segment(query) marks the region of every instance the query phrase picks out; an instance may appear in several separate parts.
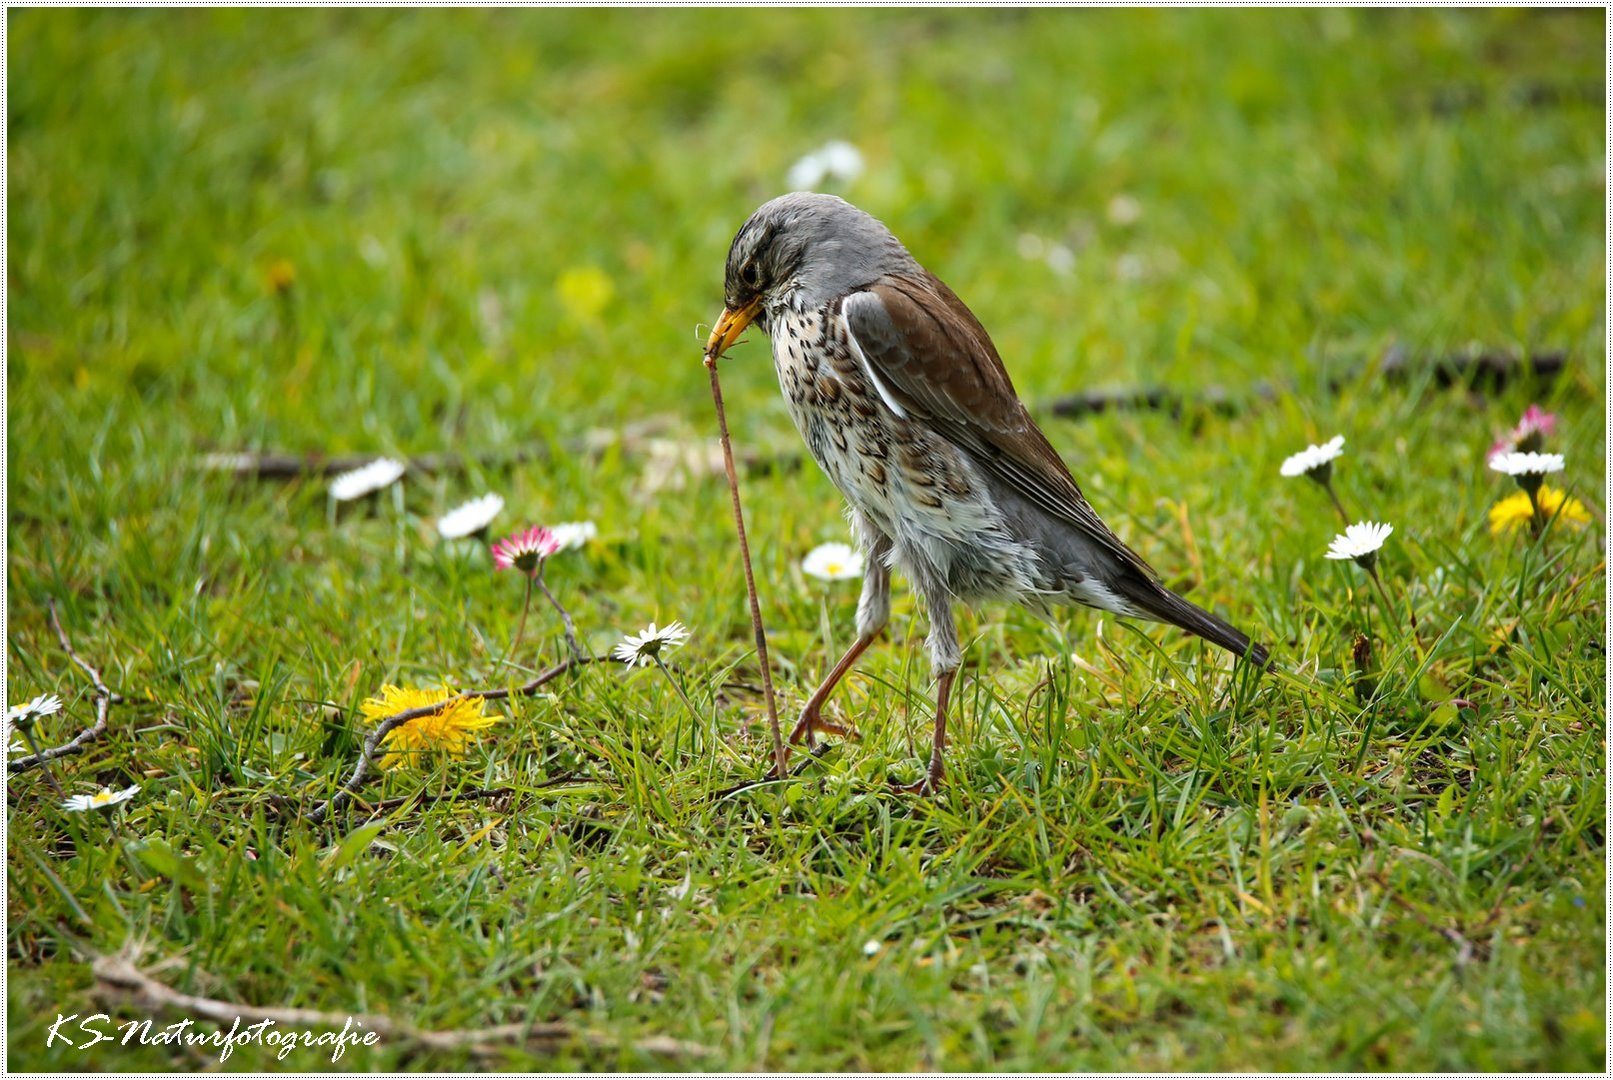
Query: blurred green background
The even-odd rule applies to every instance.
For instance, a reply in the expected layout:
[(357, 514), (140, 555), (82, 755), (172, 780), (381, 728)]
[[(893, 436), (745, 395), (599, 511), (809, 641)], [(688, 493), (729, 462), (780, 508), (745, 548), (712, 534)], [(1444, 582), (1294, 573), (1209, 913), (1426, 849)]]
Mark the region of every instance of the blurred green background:
[[(980, 313), (1029, 398), (1109, 380), (1239, 379), (1300, 373), (1327, 355), (1366, 356), (1392, 338), (1435, 350), (1478, 341), (1493, 347), (1585, 347), (1597, 340), (1601, 309), (1601, 31), (1597, 12), (724, 12), (619, 10), (559, 12), (15, 12), (11, 16), (8, 320), (12, 389), (20, 390), (11, 445), (60, 447), (32, 393), (184, 402), (182, 418), (148, 434), (237, 446), (419, 450), (464, 440), (480, 446), (667, 409), (705, 420), (696, 350), (696, 324), (715, 317), (727, 240), (756, 205), (782, 190), (789, 164), (831, 137), (857, 144), (869, 169), (840, 192), (883, 219)], [(1075, 256), (1066, 276), (1015, 255), (1024, 232), (1066, 244)], [(295, 267), (295, 326), (282, 325), (264, 278), (281, 259)], [(1104, 213), (1116, 195), (1134, 198), (1141, 214), (1124, 225)], [(756, 395), (777, 421), (765, 372)]]
[[(54, 596), (79, 646), (129, 696), (107, 741), (66, 767), (73, 790), (141, 781), (129, 831), (173, 844), (216, 889), (129, 878), (113, 847), (66, 839), (36, 772), (12, 793), (12, 1067), (189, 1067), (160, 1053), (43, 1051), (42, 1023), (87, 1003), (86, 952), (136, 939), (196, 958), (176, 983), (265, 1003), (391, 1011), (445, 1028), (532, 1017), (576, 1020), (615, 1036), (666, 1032), (718, 1047), (701, 1065), (734, 1068), (1602, 1068), (1602, 689), (1601, 522), (1556, 542), (1553, 560), (1488, 534), (1485, 510), (1508, 489), (1484, 470), (1484, 449), (1534, 399), (1559, 413), (1568, 488), (1604, 512), (1604, 15), (1600, 10), (1042, 11), (80, 11), (7, 12), (7, 701), (58, 691), (81, 720), (91, 705), (44, 618)], [(1074, 647), (1110, 666), (1121, 702), (1092, 682), (1069, 690), (1089, 742), (1016, 748), (1002, 726), (1053, 699), (1034, 664), (1057, 643), (1022, 612), (983, 611), (964, 627), (987, 673), (970, 679), (954, 753), (951, 812), (843, 798), (775, 833), (767, 804), (708, 807), (697, 794), (747, 773), (752, 753), (690, 764), (656, 759), (684, 715), (661, 683), (591, 674), (571, 699), (523, 705), (486, 752), (430, 781), (532, 785), (496, 852), (449, 806), (388, 835), (401, 855), (325, 874), (329, 834), (264, 826), (268, 798), (321, 798), (356, 752), (351, 709), (384, 682), (478, 681), (510, 638), (519, 589), (435, 540), (434, 515), (483, 489), (508, 498), (500, 530), (529, 520), (597, 519), (602, 543), (555, 578), (595, 650), (651, 618), (689, 622), (691, 694), (732, 729), (742, 709), (717, 689), (750, 640), (722, 481), (703, 471), (682, 488), (651, 482), (643, 431), (701, 454), (715, 431), (699, 349), (717, 312), (728, 240), (798, 161), (833, 138), (856, 145), (866, 170), (830, 187), (881, 219), (982, 318), (1036, 415), (1056, 396), (1110, 383), (1243, 393), (1262, 380), (1290, 391), (1236, 416), (1119, 413), (1047, 426), (1098, 510), (1144, 555), (1320, 680), (1342, 687), (1356, 630), (1377, 632), (1398, 719), (1329, 714), (1272, 688), (1219, 745), (1220, 699), (1177, 675), (1196, 647), (1151, 630), (1167, 653), (1072, 614)], [(796, 563), (812, 543), (845, 538), (838, 495), (801, 454), (757, 333), (723, 367), (736, 444), (784, 464), (745, 477), (758, 574), (786, 692), (810, 686), (849, 635), (855, 595), (802, 580)], [(537, 460), (407, 480), (403, 519), (383, 506), (329, 519), (322, 479), (246, 484), (193, 467), (203, 451), (503, 454), (537, 446)], [(1371, 623), (1353, 567), (1320, 564), (1335, 523), (1319, 491), (1276, 476), (1285, 455), (1338, 432), (1349, 436), (1339, 486), (1359, 515), (1397, 523), (1384, 574), (1432, 628), (1416, 648)], [(855, 708), (868, 739), (836, 760), (876, 786), (927, 692), (913, 642), (924, 621), (901, 591), (890, 646), (871, 654)], [(1387, 391), (1372, 367), (1391, 348), (1415, 362), (1469, 350), (1567, 353), (1563, 377), (1478, 397), (1416, 377)], [(688, 876), (712, 920), (661, 927), (648, 957), (624, 940), (624, 911)], [(1485, 935), (1485, 958), (1454, 971), (1441, 925)], [(550, 775), (585, 764), (596, 787), (534, 794)], [(573, 1051), (559, 1063), (643, 1067), (663, 1059)], [(585, 843), (550, 827), (603, 816), (611, 828)], [(392, 1052), (348, 1067), (467, 1063)]]

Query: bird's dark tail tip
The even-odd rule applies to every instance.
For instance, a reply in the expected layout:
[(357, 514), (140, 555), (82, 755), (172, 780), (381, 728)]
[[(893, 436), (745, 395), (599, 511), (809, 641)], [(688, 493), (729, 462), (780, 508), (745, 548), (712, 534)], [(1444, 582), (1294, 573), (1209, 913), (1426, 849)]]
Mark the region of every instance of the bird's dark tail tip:
[(1248, 636), (1225, 621), (1193, 604), (1153, 580), (1138, 579), (1131, 588), (1122, 589), (1126, 598), (1155, 619), (1172, 624), (1197, 635), (1225, 649), (1261, 669), (1268, 669), (1271, 665), (1270, 652), (1266, 646), (1251, 641)]

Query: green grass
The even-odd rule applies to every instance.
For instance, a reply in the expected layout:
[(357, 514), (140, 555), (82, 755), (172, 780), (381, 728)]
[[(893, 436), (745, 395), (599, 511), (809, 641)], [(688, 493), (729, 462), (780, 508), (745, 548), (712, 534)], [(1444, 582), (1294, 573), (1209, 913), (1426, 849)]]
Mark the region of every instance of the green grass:
[[(7, 702), (56, 691), (69, 705), (41, 734), (57, 742), (90, 720), (93, 698), (46, 622), (52, 596), (79, 649), (125, 695), (104, 741), (58, 768), (71, 790), (142, 784), (120, 825), (141, 861), (136, 873), (100, 818), (64, 815), (38, 770), (8, 787), (8, 1064), (15, 1069), (189, 1069), (207, 1059), (166, 1048), (44, 1046), (56, 1014), (98, 1011), (89, 958), (126, 949), (178, 989), (260, 1005), (387, 1013), (433, 1029), (556, 1019), (624, 1047), (508, 1048), (487, 1059), (392, 1044), (343, 1056), (341, 1067), (1600, 1070), (1605, 1065), (1604, 163), (1602, 13), (1320, 12), (9, 12)], [(883, 219), (972, 305), (1039, 416), (1057, 395), (1108, 382), (1233, 391), (1272, 379), (1289, 392), (1235, 415), (1121, 413), (1045, 425), (1099, 511), (1172, 582), (1274, 645), (1290, 675), (1249, 682), (1184, 634), (1071, 612), (1058, 633), (1016, 609), (972, 613), (945, 794), (930, 802), (884, 792), (919, 768), (930, 708), (921, 612), (899, 584), (892, 629), (837, 702), (864, 733), (790, 786), (709, 797), (758, 771), (765, 746), (741, 575), (720, 475), (653, 490), (642, 437), (583, 452), (618, 430), (707, 447), (715, 432), (695, 327), (716, 317), (727, 240), (798, 156), (834, 136), (857, 142), (870, 168), (843, 193)], [(510, 785), (512, 799), (391, 810), (371, 845), (362, 807), (322, 827), (274, 816), (278, 797), (311, 806), (346, 776), (363, 733), (356, 706), (384, 683), (486, 685), (525, 676), (495, 669), (519, 616), (520, 583), (434, 535), (434, 515), (486, 489), (509, 500), (501, 524), (592, 518), (601, 540), (549, 572), (595, 651), (654, 618), (694, 629), (677, 668), (699, 723), (660, 675), (593, 668), (509, 709), (463, 761), (390, 774), (365, 796)], [(797, 705), (850, 638), (856, 589), (802, 578), (800, 555), (845, 533), (838, 495), (802, 454), (756, 334), (723, 367), (737, 446), (780, 463), (742, 477), (762, 597), (785, 705)], [(407, 480), (401, 518), (388, 500), (328, 518), (323, 481), (238, 482), (191, 465), (206, 450), (495, 454), (537, 445), (544, 458)], [(1485, 512), (1508, 488), (1484, 467), (1487, 446), (1534, 399), (1559, 414), (1565, 485), (1595, 512), (1589, 528), (1496, 539)], [(1283, 456), (1337, 432), (1349, 439), (1336, 481), (1352, 514), (1395, 523), (1380, 568), (1402, 612), (1388, 619), (1358, 569), (1321, 558), (1338, 523), (1319, 488), (1276, 476)], [(1484, 394), (1372, 374), (1391, 346), (1423, 359), (1470, 348), (1569, 354), (1561, 379)], [(1349, 650), (1357, 632), (1373, 639), (1381, 694), (1357, 705)], [(519, 660), (534, 669), (562, 655), (559, 625), (540, 607)], [(326, 1055), (244, 1049), (229, 1067), (318, 1069)], [(630, 1049), (652, 1034), (705, 1043), (710, 1057), (674, 1061)], [(1068, 274), (1016, 253), (1027, 232), (1070, 248)], [(1107, 213), (1119, 194), (1142, 208), (1129, 224)], [(269, 285), (281, 261), (296, 275), (284, 296)]]

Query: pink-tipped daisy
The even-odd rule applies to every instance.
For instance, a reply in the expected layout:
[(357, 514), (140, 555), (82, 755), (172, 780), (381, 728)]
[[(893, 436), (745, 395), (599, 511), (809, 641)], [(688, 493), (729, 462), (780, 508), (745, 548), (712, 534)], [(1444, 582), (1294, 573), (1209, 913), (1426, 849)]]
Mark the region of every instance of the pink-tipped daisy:
[(520, 530), (492, 545), (492, 556), (497, 569), (516, 569), (532, 577), (536, 577), (545, 559), (559, 551), (561, 545), (550, 530), (542, 526), (533, 526), (525, 530)]

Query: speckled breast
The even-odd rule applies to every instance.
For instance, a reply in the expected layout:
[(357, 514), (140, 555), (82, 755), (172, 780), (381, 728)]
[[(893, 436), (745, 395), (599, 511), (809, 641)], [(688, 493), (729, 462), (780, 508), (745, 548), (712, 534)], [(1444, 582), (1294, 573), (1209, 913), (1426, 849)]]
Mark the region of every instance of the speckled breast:
[(847, 327), (836, 305), (821, 311), (771, 313), (769, 320), (775, 369), (791, 415), (814, 458), (850, 503), (893, 541), (898, 563), (955, 596), (1015, 596), (1029, 588), (1026, 553), (1004, 533), (1002, 519), (972, 461), (936, 433), (896, 415), (879, 396), (850, 343)]

